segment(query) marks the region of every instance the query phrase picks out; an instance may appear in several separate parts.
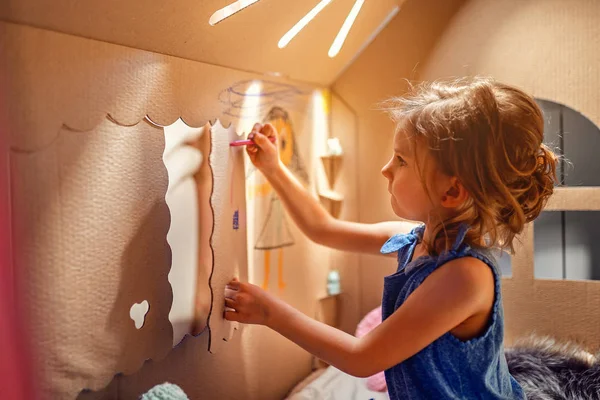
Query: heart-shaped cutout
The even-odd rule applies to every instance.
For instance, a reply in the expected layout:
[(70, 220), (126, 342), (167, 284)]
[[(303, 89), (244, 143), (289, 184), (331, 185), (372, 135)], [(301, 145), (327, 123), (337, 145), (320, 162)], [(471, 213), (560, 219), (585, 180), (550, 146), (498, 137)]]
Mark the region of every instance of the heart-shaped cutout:
[(140, 303), (135, 303), (130, 309), (130, 318), (134, 321), (136, 329), (141, 329), (144, 325), (146, 316), (149, 310), (149, 304), (147, 300), (145, 300)]

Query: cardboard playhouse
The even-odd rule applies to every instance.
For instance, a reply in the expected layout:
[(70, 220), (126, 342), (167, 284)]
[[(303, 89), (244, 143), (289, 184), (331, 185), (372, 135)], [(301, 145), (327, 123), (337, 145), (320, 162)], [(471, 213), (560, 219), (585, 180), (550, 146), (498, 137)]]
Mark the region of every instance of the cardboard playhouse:
[[(229, 148), (229, 142), (241, 138), (257, 120), (277, 124), (281, 159), (310, 191), (337, 217), (365, 223), (393, 219), (383, 178), (375, 179), (390, 153), (393, 124), (373, 105), (406, 90), (406, 79), (417, 81), (482, 73), (524, 88), (540, 100), (574, 112), (593, 126), (600, 126), (600, 4), (595, 0), (425, 0), (247, 1), (219, 0), (160, 2), (5, 0), (0, 5), (0, 39), (2, 78), (2, 120), (8, 132), (9, 148), (1, 157), (9, 167), (10, 180), (0, 191), (10, 204), (14, 290), (27, 325), (41, 399), (134, 399), (158, 383), (177, 383), (193, 399), (279, 399), (311, 372), (312, 357), (276, 333), (257, 326), (238, 327), (223, 320), (223, 287), (234, 276), (259, 284), (302, 311), (353, 333), (360, 318), (380, 303), (383, 277), (396, 269), (393, 259), (336, 252), (307, 241), (287, 215), (272, 188), (244, 157), (243, 148)], [(569, 221), (591, 220), (600, 207), (600, 184), (566, 183), (550, 201), (547, 215), (557, 215), (562, 225), (537, 229), (532, 223), (521, 236), (503, 283), (507, 344), (532, 333), (580, 342), (592, 350), (600, 347), (600, 266), (568, 249), (580, 245)], [(544, 276), (539, 238), (556, 228), (555, 234), (562, 274)], [(590, 147), (575, 129), (563, 129), (565, 156), (580, 159), (572, 143)], [(340, 271), (342, 286), (340, 295), (327, 296), (327, 275), (332, 270)], [(211, 17), (225, 17), (232, 2), (248, 6), (217, 23)], [(568, 272), (577, 262), (590, 264), (587, 275)], [(301, 31), (291, 29), (307, 15), (315, 17)], [(344, 153), (332, 153), (330, 138), (338, 138)], [(576, 170), (597, 168), (587, 158)]]

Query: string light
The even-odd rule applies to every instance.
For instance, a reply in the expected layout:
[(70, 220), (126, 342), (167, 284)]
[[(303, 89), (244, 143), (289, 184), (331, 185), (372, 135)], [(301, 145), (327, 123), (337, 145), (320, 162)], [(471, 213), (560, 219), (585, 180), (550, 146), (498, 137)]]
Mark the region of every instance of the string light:
[(354, 5), (337, 35), (328, 53), (329, 57), (332, 58), (336, 56), (339, 52), (345, 41), (349, 32), (355, 21), (364, 3), (364, 0), (356, 0)]
[(293, 38), (313, 19), (333, 0), (320, 0), (322, 1), (310, 11), (283, 36), (278, 43), (278, 47), (282, 48), (286, 47)]
[(249, 6), (261, 0), (239, 0), (217, 11), (211, 16), (209, 20), (209, 24), (213, 26), (217, 24), (227, 18)]
[[(335, 57), (340, 51), (365, 1), (366, 0), (357, 0), (350, 11), (332, 44), (327, 55), (331, 58)], [(278, 47), (282, 49), (286, 47), (294, 37), (295, 37), (327, 6), (334, 0), (321, 0), (318, 4), (294, 25), (278, 42)], [(239, 0), (215, 12), (210, 18), (209, 23), (216, 26), (216, 24), (260, 0)]]

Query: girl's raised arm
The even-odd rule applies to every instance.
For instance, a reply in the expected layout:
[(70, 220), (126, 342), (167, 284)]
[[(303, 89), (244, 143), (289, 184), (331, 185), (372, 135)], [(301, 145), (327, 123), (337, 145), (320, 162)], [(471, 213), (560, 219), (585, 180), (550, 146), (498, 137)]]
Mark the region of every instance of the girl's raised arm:
[(269, 138), (277, 135), (275, 128), (269, 124), (264, 125), (256, 124), (249, 136), (254, 144), (247, 146), (247, 152), (253, 164), (261, 171), (277, 193), (289, 214), (297, 225), (308, 238), (315, 242), (325, 246), (341, 250), (375, 254), (379, 254), (380, 249), (387, 239), (395, 234), (408, 233), (416, 224), (409, 222), (394, 221), (370, 224), (343, 221), (333, 218), (309, 192), (302, 185), (279, 159), (276, 145)]

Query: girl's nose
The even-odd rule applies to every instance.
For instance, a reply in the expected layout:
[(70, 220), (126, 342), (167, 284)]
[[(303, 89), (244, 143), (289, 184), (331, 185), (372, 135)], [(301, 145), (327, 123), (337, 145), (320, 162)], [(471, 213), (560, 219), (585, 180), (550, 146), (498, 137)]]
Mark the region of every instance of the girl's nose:
[(388, 163), (384, 165), (381, 171), (382, 174), (385, 178), (390, 179), (391, 179), (390, 166), (390, 162), (388, 162)]

